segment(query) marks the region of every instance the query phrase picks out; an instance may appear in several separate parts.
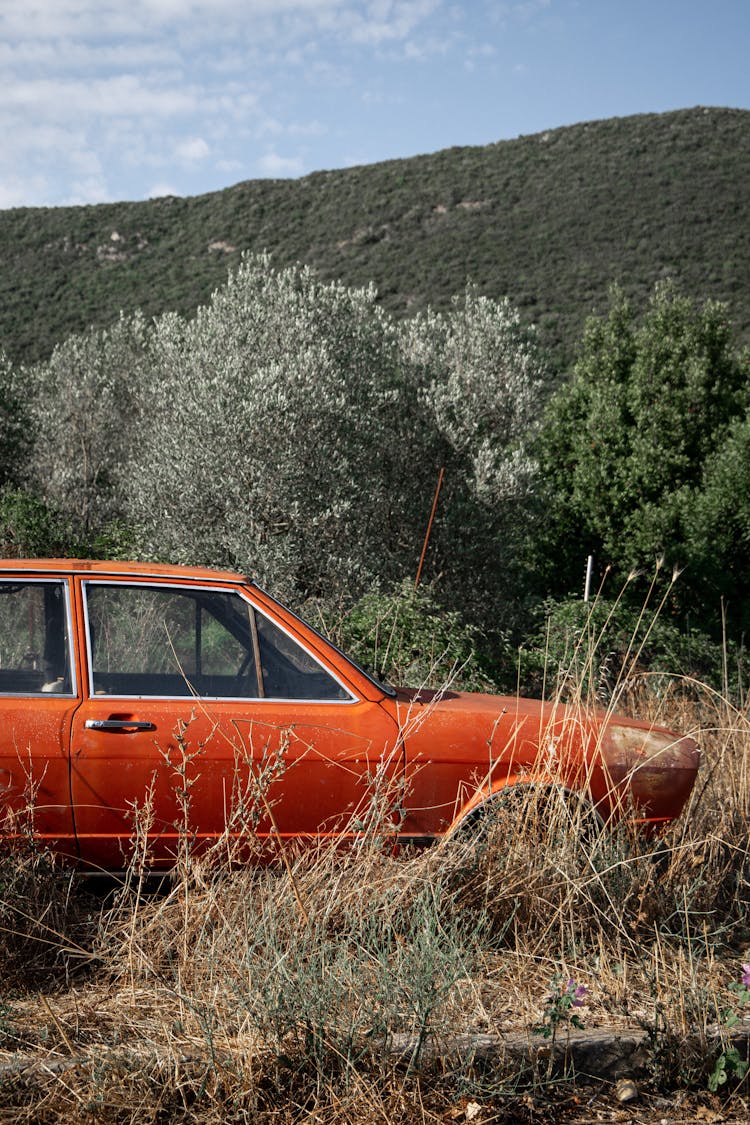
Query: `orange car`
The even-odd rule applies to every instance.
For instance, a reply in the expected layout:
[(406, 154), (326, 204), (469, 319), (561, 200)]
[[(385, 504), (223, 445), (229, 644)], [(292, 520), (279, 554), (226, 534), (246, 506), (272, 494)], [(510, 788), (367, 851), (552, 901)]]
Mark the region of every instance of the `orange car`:
[(510, 785), (553, 787), (585, 795), (605, 821), (623, 811), (656, 825), (678, 816), (694, 784), (699, 754), (694, 740), (637, 722), (513, 697), (394, 689), (377, 682), (318, 633), (240, 574), (162, 565), (57, 560), (0, 560), (0, 783), (6, 836), (32, 835), (61, 854), (94, 868), (122, 868), (131, 849), (136, 819), (140, 821), (154, 866), (169, 866), (186, 834), (199, 847), (224, 839), (278, 847), (278, 840), (302, 841), (358, 831), (375, 794), (384, 796), (395, 841), (431, 842), (474, 817)]

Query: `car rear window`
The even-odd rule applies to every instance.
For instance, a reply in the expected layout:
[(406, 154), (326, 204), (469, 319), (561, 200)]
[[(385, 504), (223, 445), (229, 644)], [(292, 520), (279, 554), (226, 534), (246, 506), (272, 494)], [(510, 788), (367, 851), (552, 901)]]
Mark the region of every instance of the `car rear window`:
[(54, 580), (18, 581), (1, 580), (0, 585), (0, 695), (73, 694), (71, 670), (69, 621), (66, 583)]

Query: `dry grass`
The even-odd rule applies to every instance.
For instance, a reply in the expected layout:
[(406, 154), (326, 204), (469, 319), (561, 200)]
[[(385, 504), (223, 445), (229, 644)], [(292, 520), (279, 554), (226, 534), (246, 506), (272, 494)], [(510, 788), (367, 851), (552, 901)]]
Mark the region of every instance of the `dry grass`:
[[(585, 1028), (636, 1028), (647, 1034), (650, 1088), (704, 1088), (722, 1044), (727, 1046), (726, 1010), (742, 1011), (728, 985), (739, 980), (750, 945), (750, 710), (695, 690), (658, 695), (634, 688), (627, 705), (679, 729), (700, 729), (705, 761), (689, 810), (663, 839), (648, 842), (620, 829), (605, 837), (587, 838), (568, 809), (528, 795), (522, 807), (501, 807), (494, 823), (475, 840), (450, 840), (422, 854), (393, 856), (375, 831), (349, 852), (321, 847), (268, 868), (240, 868), (183, 857), (178, 874), (161, 894), (146, 893), (135, 869), (124, 887), (104, 899), (50, 866), (46, 857), (17, 855), (1, 861), (0, 944), (6, 976), (0, 1008), (0, 1120), (38, 1122), (394, 1122), (576, 1119), (574, 1086), (534, 1056), (546, 1030), (561, 1042), (570, 1030), (569, 981), (587, 990), (575, 1012)], [(745, 1114), (748, 1084), (728, 1076), (723, 1113)], [(463, 1045), (492, 1036), (493, 1057), (480, 1063)], [(509, 1046), (529, 1044), (525, 1059)]]

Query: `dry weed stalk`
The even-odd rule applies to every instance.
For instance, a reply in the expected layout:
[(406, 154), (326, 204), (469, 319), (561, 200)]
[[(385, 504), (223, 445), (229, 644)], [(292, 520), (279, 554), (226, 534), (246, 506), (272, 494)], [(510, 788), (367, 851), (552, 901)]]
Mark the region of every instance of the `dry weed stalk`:
[[(185, 845), (167, 890), (146, 894), (150, 800), (134, 811), (133, 858), (119, 893), (91, 914), (88, 972), (63, 991), (48, 974), (45, 1004), (6, 997), (0, 1012), (0, 1101), (19, 1121), (164, 1119), (208, 1121), (278, 1120), (281, 1105), (287, 1121), (425, 1120), (424, 1100), (443, 1108), (468, 1088), (485, 1101), (540, 1081), (540, 1070), (521, 1072), (499, 1052), (491, 1069), (479, 1070), (466, 1053), (439, 1077), (430, 1066), (428, 1046), (443, 1043), (447, 1058), (461, 1037), (525, 1035), (533, 1042), (554, 978), (574, 984), (583, 997), (580, 1018), (584, 1026), (635, 1027), (648, 1036), (651, 1071), (662, 1085), (704, 1081), (726, 994), (750, 943), (750, 861), (747, 832), (750, 796), (750, 709), (704, 690), (647, 692), (641, 680), (618, 695), (665, 725), (700, 730), (705, 762), (687, 814), (660, 839), (646, 840), (625, 825), (604, 834), (591, 832), (585, 809), (558, 799), (559, 790), (528, 791), (496, 807), (496, 816), (474, 837), (448, 839), (427, 852), (395, 856), (388, 842), (404, 793), (390, 784), (387, 768), (372, 775), (369, 798), (348, 824), (357, 842), (348, 848), (322, 841), (299, 853), (285, 844), (271, 866), (238, 866), (268, 801), (268, 788), (279, 772), (274, 762), (236, 787), (225, 835), (202, 857)], [(2, 868), (3, 951), (25, 950), (18, 905), (37, 869)], [(20, 1051), (40, 1064), (29, 1079), (3, 1080), (3, 1066)], [(186, 845), (193, 839), (187, 786), (182, 828)], [(60, 932), (59, 945), (72, 944), (64, 922), (44, 932)], [(39, 903), (39, 923), (46, 927), (50, 906)]]

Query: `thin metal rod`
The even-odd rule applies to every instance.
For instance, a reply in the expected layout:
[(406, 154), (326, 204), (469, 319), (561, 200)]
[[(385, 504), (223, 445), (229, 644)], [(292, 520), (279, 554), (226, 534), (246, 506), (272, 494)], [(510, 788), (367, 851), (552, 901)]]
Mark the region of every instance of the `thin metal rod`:
[(588, 603), (590, 599), (590, 594), (592, 574), (593, 564), (593, 556), (589, 555), (587, 559), (587, 563), (584, 588), (584, 603)]
[(414, 589), (417, 589), (420, 581), (434, 519), (444, 476), (444, 467), (441, 467), (439, 475), (424, 541), (414, 585)]

